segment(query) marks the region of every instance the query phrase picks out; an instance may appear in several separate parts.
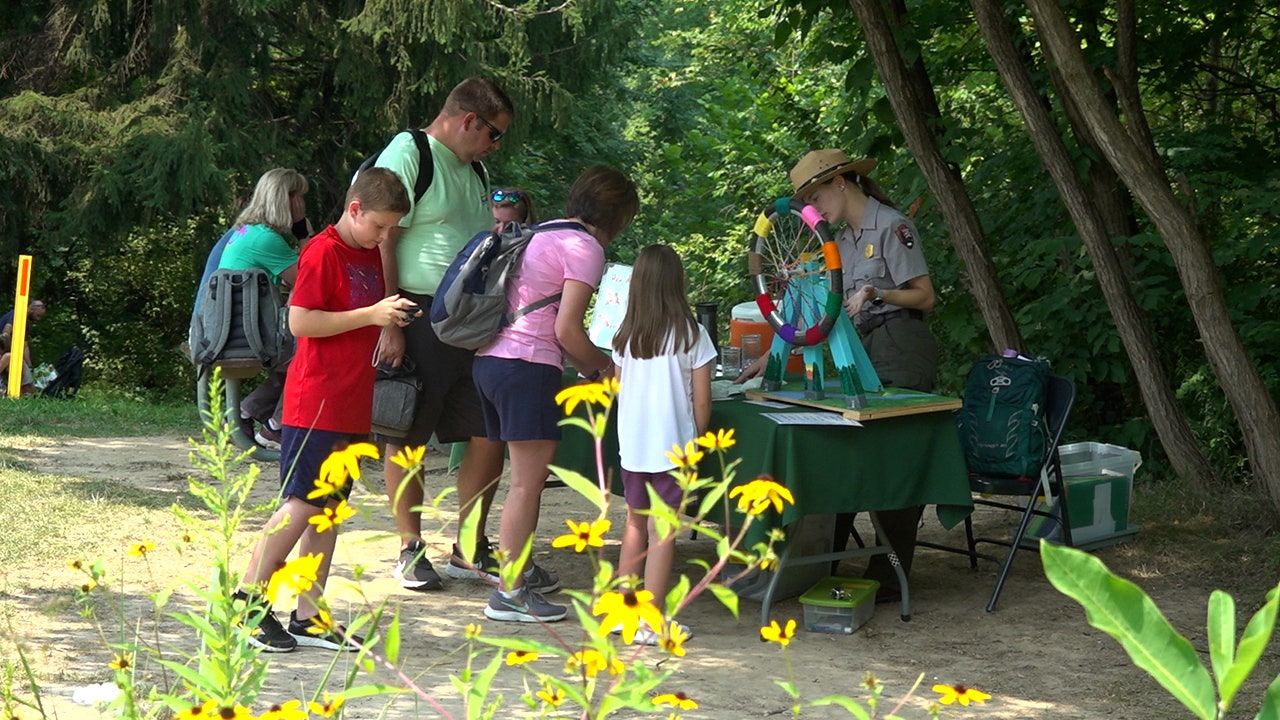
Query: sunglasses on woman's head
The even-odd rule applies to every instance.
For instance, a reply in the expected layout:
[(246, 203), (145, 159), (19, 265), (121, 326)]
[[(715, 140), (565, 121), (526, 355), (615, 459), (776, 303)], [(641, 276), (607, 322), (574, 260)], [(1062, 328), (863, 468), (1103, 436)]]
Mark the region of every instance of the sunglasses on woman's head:
[(511, 192), (500, 190), (492, 192), (492, 201), (499, 204), (504, 203), (516, 204), (520, 202), (522, 198), (521, 194), (517, 192)]

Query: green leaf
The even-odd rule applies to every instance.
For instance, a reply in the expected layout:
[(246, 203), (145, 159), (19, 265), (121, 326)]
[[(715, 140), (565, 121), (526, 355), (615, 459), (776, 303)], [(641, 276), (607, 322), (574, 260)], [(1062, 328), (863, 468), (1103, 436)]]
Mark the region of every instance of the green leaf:
[(716, 583), (712, 583), (707, 586), (708, 590), (732, 613), (735, 618), (739, 618), (739, 597), (734, 591), (723, 585)]
[(681, 574), (675, 584), (668, 592), (665, 602), (664, 614), (667, 618), (675, 615), (677, 610), (688, 594), (691, 586), (691, 583), (687, 575)]
[(398, 659), (401, 639), (400, 629), (399, 608), (397, 607), (396, 611), (390, 623), (383, 641), (383, 652), (388, 662), (394, 665), (398, 663)]
[(808, 704), (813, 707), (836, 705), (842, 708), (859, 720), (871, 720), (871, 717), (863, 707), (854, 700), (844, 696), (834, 695), (821, 698)]
[(598, 484), (588, 479), (578, 472), (557, 466), (551, 465), (548, 469), (562, 480), (571, 488), (595, 505), (602, 513), (607, 511), (607, 499)]
[(483, 503), (478, 495), (460, 519), (458, 538), (459, 542), (459, 550), (464, 558), (475, 558), (477, 539), (478, 535), (477, 531), (482, 522), (482, 513)]
[(1233, 662), (1219, 678), (1220, 709), (1225, 713), (1230, 707), (1236, 693), (1255, 668), (1273, 634), (1277, 616), (1277, 610), (1280, 605), (1280, 595), (1271, 593), (1267, 602), (1254, 615), (1246, 626), (1242, 636)]
[(1236, 612), (1234, 599), (1229, 594), (1215, 589), (1211, 594), (1208, 608), (1207, 633), (1211, 665), (1214, 675), (1219, 681), (1219, 691), (1223, 698), (1224, 703), (1229, 703), (1227, 696), (1222, 690), (1222, 683), (1234, 661), (1235, 645), (1235, 616)]
[(1072, 548), (1055, 546), (1042, 540), (1040, 546), (1042, 560), (1046, 575), (1056, 589), (1080, 603), (1084, 608), (1091, 625), (1109, 634), (1123, 646), (1135, 665), (1147, 672), (1180, 702), (1203, 720), (1216, 718), (1216, 698), (1212, 680), (1189, 641), (1177, 633), (1147, 595), (1135, 585), (1112, 574), (1096, 557)]
[(1263, 702), (1262, 706), (1255, 720), (1280, 720), (1280, 676), (1277, 676), (1268, 687)]

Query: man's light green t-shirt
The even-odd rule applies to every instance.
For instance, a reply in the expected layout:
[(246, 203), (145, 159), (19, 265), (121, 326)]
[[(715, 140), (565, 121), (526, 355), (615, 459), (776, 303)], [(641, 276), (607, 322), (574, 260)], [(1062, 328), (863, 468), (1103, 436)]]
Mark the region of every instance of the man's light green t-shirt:
[[(493, 225), (488, 189), (469, 163), (465, 162), (436, 138), (428, 136), (431, 148), (434, 173), (430, 187), (399, 224), (404, 228), (396, 247), (399, 288), (419, 294), (433, 295), (450, 263), (470, 238)], [(404, 132), (395, 136), (374, 164), (399, 173), (411, 200), (419, 167), (419, 154), (411, 134)]]

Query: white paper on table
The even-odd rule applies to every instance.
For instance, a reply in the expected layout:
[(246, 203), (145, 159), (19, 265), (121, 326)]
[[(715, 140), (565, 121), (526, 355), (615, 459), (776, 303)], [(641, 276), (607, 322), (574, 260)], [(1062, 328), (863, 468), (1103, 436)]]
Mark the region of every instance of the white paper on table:
[(763, 417), (770, 419), (779, 424), (794, 425), (830, 425), (862, 427), (861, 423), (836, 413), (824, 412), (787, 412), (785, 413), (763, 413)]
[(794, 405), (776, 401), (762, 400), (748, 400), (747, 403), (763, 407), (781, 409), (793, 408)]

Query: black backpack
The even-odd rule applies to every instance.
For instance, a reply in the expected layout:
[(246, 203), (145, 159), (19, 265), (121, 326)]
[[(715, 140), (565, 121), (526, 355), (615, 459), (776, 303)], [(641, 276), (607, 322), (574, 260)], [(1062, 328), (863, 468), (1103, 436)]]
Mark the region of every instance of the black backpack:
[(286, 359), (292, 354), (293, 341), (287, 330), (287, 316), (278, 291), (267, 273), (260, 269), (233, 270), (221, 269), (212, 273), (199, 290), (198, 312), (193, 313), (189, 335), (190, 358), (204, 373), (217, 361), (227, 359), (256, 359), (268, 368)]
[(85, 353), (77, 346), (73, 346), (56, 360), (53, 365), (55, 376), (41, 391), (44, 397), (63, 399), (73, 399), (81, 386)]
[[(419, 128), (409, 128), (405, 130), (412, 136), (419, 155), (419, 169), (418, 176), (414, 181), (413, 201), (415, 206), (426, 193), (432, 183), (434, 174), (434, 168), (429, 140), (427, 134)], [(352, 177), (353, 184), (360, 172), (375, 165), (377, 160), (385, 149), (385, 147), (363, 159)], [(486, 167), (477, 159), (470, 164), (487, 189), (490, 186)]]
[(960, 437), (969, 472), (1004, 477), (1038, 479), (1048, 448), (1048, 429), (1045, 417), (1049, 364), (1047, 360), (989, 355), (975, 363), (968, 375), (962, 406), (957, 415)]

